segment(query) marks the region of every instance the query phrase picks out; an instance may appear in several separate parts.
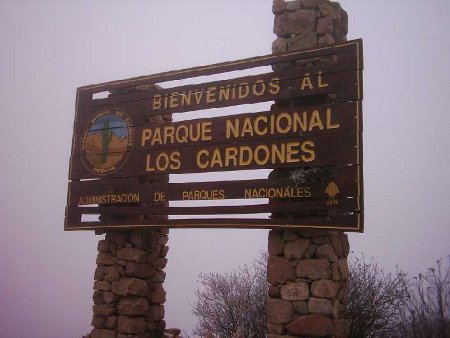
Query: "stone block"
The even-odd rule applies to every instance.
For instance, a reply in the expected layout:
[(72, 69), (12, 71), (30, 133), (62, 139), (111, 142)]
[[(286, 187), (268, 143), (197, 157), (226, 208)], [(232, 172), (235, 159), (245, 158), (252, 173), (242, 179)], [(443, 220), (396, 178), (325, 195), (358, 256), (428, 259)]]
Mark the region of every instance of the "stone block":
[(348, 263), (346, 258), (342, 258), (344, 259), (339, 259), (338, 264), (339, 271), (340, 273), (341, 279), (345, 281), (349, 279), (349, 270)]
[(268, 282), (273, 285), (284, 284), (288, 281), (294, 281), (296, 276), (294, 267), (290, 263), (288, 259), (270, 255), (268, 262)]
[(344, 319), (335, 319), (331, 321), (333, 322), (334, 331), (333, 329), (334, 338), (346, 338), (349, 336), (350, 330), (350, 325), (348, 321)]
[(117, 302), (119, 298), (120, 297), (111, 292), (103, 292), (102, 298), (103, 296), (103, 301), (107, 304), (109, 304)]
[(147, 321), (154, 322), (158, 322), (158, 321), (163, 319), (165, 314), (165, 311), (164, 306), (160, 305), (151, 305), (149, 308), (147, 316)]
[(311, 293), (314, 297), (327, 298), (331, 299), (336, 297), (339, 289), (340, 284), (332, 281), (330, 280), (322, 279), (324, 280), (319, 280), (312, 283), (311, 288)]
[(324, 3), (328, 1), (329, 0), (302, 0), (302, 4), (304, 8), (315, 8)]
[(157, 269), (161, 270), (165, 268), (167, 264), (168, 260), (165, 258), (158, 258), (153, 262), (153, 266)]
[(153, 289), (149, 292), (149, 299), (150, 303), (155, 304), (163, 304), (166, 300), (166, 293), (162, 285), (163, 284), (159, 284), (157, 288)]
[(348, 287), (348, 283), (344, 283), (346, 284), (341, 285), (341, 287), (338, 292), (337, 297), (337, 298), (341, 303), (346, 304), (347, 304), (349, 290)]
[(163, 283), (165, 281), (166, 273), (164, 271), (160, 270), (156, 270), (153, 277), (151, 279), (152, 283)]
[(324, 36), (320, 36), (318, 42), (319, 46), (327, 45), (336, 43), (336, 41), (334, 37), (330, 34), (325, 34)]
[(122, 248), (117, 251), (117, 258), (131, 262), (142, 263), (144, 263), (146, 258), (145, 251), (135, 248)]
[(293, 303), (295, 312), (303, 315), (308, 314), (308, 303), (305, 301), (298, 301)]
[(128, 262), (126, 266), (126, 272), (125, 272), (127, 276), (141, 278), (148, 278), (152, 277), (155, 273), (155, 270), (153, 266), (149, 264), (144, 264), (132, 262)]
[(293, 319), (294, 315), (294, 308), (292, 303), (288, 301), (270, 298), (269, 297), (267, 304), (267, 314), (268, 322), (274, 324), (282, 324), (289, 323)]
[(111, 289), (115, 294), (123, 296), (127, 296), (131, 295), (136, 296), (147, 296), (149, 291), (147, 284), (144, 280), (133, 278), (125, 278), (113, 283)]
[(283, 0), (275, 0), (273, 1), (272, 10), (273, 14), (277, 15), (283, 13), (286, 9), (286, 2)]
[(117, 326), (117, 316), (108, 316), (107, 318), (106, 325), (107, 323), (107, 328), (112, 329), (116, 328)]
[(108, 253), (99, 252), (97, 256), (96, 263), (98, 265), (104, 265), (106, 266), (113, 265), (117, 264), (117, 258)]
[(307, 278), (311, 280), (328, 279), (331, 277), (331, 269), (330, 262), (325, 259), (305, 259), (300, 261), (297, 265), (296, 272), (298, 277), (303, 278)]
[(287, 41), (288, 45), (288, 50), (292, 51), (293, 50), (298, 50), (306, 48), (315, 47), (316, 47), (317, 43), (317, 34), (314, 32), (309, 31), (304, 33), (303, 33), (288, 39)]
[(289, 242), (292, 241), (293, 241), (299, 238), (299, 233), (297, 231), (289, 230), (285, 230), (281, 232), (284, 240)]
[(281, 297), (281, 298), (285, 300), (294, 301), (307, 300), (309, 297), (309, 288), (308, 283), (302, 282), (299, 282), (295, 283), (289, 283), (285, 285), (282, 286), (280, 291)]
[(302, 0), (296, 0), (292, 1), (292, 0), (286, 3), (286, 10), (291, 11), (295, 11), (301, 9), (302, 9)]
[(284, 254), (286, 258), (290, 258), (299, 259), (303, 258), (304, 255), (309, 245), (310, 241), (307, 239), (300, 238), (292, 242), (288, 242), (285, 247), (284, 250)]
[(93, 298), (94, 304), (98, 305), (100, 304), (104, 304), (103, 297), (103, 293), (100, 291), (95, 291), (93, 295)]
[(106, 267), (104, 266), (97, 266), (94, 275), (94, 279), (97, 280), (103, 280), (105, 275), (105, 271)]
[(331, 262), (337, 262), (337, 258), (338, 259), (333, 249), (332, 245), (328, 244), (323, 244), (318, 247), (316, 251), (316, 257), (319, 258), (323, 258), (328, 260)]
[(269, 297), (276, 298), (280, 296), (280, 287), (278, 286), (269, 285), (269, 288), (268, 293)]
[[(333, 247), (335, 253), (338, 257), (339, 258), (344, 258), (344, 251), (341, 239), (339, 235), (340, 234), (338, 234), (334, 236), (330, 236), (330, 242)], [(334, 39), (331, 34), (326, 34), (326, 36), (331, 36), (332, 39), (334, 44)]]
[(274, 33), (279, 37), (284, 37), (288, 38), (292, 36), (304, 33), (310, 31), (314, 31), (316, 27), (316, 22), (317, 16), (316, 11), (310, 10), (305, 10), (301, 9), (293, 12), (286, 12), (282, 14), (275, 16), (274, 25)]
[(267, 329), (269, 334), (281, 334), (285, 332), (285, 325), (281, 324), (276, 324), (268, 323), (268, 325)]
[(101, 240), (98, 242), (97, 249), (100, 252), (106, 253), (110, 253), (110, 251), (109, 242), (105, 240)]
[(340, 15), (341, 9), (339, 5), (335, 5), (331, 3), (327, 2), (324, 3), (319, 5), (319, 10), (321, 15), (330, 17), (332, 20), (336, 20), (340, 19)]
[(111, 286), (109, 282), (105, 281), (95, 281), (94, 284), (93, 289), (99, 291), (109, 291)]
[(299, 316), (287, 325), (287, 330), (289, 334), (300, 337), (331, 337), (333, 332), (333, 324), (330, 318), (324, 316), (318, 315)]
[(333, 24), (333, 20), (328, 16), (324, 16), (326, 17), (319, 18), (317, 23), (317, 27), (316, 29), (317, 33), (323, 35), (329, 33), (333, 33), (334, 28)]
[(111, 330), (103, 329), (93, 329), (90, 335), (90, 338), (116, 338), (116, 334), (115, 331)]
[(129, 232), (127, 231), (123, 231), (112, 230), (108, 231), (105, 237), (106, 240), (115, 244), (119, 247), (124, 247), (125, 243), (129, 241)]
[[(271, 230), (269, 233), (268, 242), (268, 251), (270, 255), (280, 255), (283, 251), (284, 246), (285, 242), (282, 237), (280, 232), (275, 230)], [(284, 39), (280, 39), (280, 38), (276, 40), (275, 40), (272, 46), (274, 46), (278, 40), (280, 44), (281, 44), (283, 40), (285, 44), (286, 40)], [(276, 51), (278, 52), (283, 52), (287, 50), (287, 44), (284, 49), (284, 47), (280, 47), (280, 50)]]
[(118, 313), (122, 315), (133, 316), (142, 316), (146, 315), (149, 308), (149, 304), (146, 298), (139, 297), (135, 297), (129, 296), (131, 297), (124, 297), (119, 301), (118, 306)]
[(100, 329), (104, 329), (108, 328), (107, 325), (107, 319), (108, 317), (99, 316), (94, 314), (91, 324), (94, 328)]
[(338, 282), (336, 281), (340, 281), (340, 275), (338, 265), (337, 263), (333, 263), (331, 264), (332, 276), (332, 280)]
[(127, 316), (119, 316), (118, 321), (118, 329), (120, 333), (133, 334), (135, 334), (144, 333), (146, 329), (146, 324), (145, 319), (140, 317), (136, 317), (132, 318)]
[(333, 305), (331, 301), (327, 299), (323, 298), (317, 298), (311, 297), (309, 300), (308, 305), (308, 309), (309, 313), (314, 314), (318, 314), (329, 315), (333, 314)]
[(109, 316), (115, 313), (115, 306), (111, 304), (101, 304), (97, 305), (93, 305), (93, 313), (100, 316)]
[(124, 268), (121, 266), (110, 266), (105, 269), (105, 274), (104, 279), (107, 281), (111, 282), (118, 281), (124, 274)]

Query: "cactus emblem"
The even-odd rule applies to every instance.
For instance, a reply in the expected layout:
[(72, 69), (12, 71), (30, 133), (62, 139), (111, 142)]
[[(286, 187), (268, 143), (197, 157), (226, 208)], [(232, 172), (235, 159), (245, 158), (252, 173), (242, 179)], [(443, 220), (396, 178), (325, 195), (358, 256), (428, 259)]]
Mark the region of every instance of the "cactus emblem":
[(325, 190), (325, 192), (328, 196), (327, 206), (328, 205), (330, 206), (334, 205), (338, 205), (338, 201), (336, 198), (336, 197), (340, 192), (338, 187), (335, 182), (331, 181), (327, 186)]
[(133, 136), (132, 121), (126, 113), (117, 108), (98, 112), (89, 122), (83, 136), (81, 143), (81, 150), (83, 163), (88, 170), (99, 175), (105, 175), (115, 171), (123, 165), (127, 159), (133, 144)]
[(102, 153), (101, 154), (101, 163), (103, 164), (107, 162), (109, 145), (112, 139), (112, 135), (113, 133), (111, 129), (109, 129), (110, 127), (110, 123), (109, 119), (105, 119), (103, 126), (101, 130)]

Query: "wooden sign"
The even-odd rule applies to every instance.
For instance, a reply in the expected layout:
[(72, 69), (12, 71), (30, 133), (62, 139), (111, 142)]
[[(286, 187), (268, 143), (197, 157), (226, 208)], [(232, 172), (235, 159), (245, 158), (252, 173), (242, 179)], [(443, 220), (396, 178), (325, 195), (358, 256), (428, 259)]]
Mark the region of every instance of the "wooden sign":
[[(315, 49), (254, 58), (78, 88), (69, 180), (65, 230), (159, 226), (182, 227), (238, 227), (253, 228), (298, 227), (335, 229), (351, 231), (363, 231), (362, 165), (362, 41), (356, 40), (341, 44)], [(243, 110), (235, 114), (209, 118), (195, 118), (195, 111), (275, 100), (278, 105), (269, 111), (248, 113)], [(224, 172), (228, 179), (210, 182), (152, 183), (152, 177), (207, 172)], [(281, 70), (217, 81), (198, 83), (198, 77), (254, 68), (268, 65)], [(234, 179), (233, 172), (270, 168), (274, 170), (266, 179)], [(163, 82), (188, 79), (192, 83), (170, 87)], [(171, 122), (170, 114), (180, 113), (181, 121)], [(193, 112), (188, 120), (182, 118), (186, 112)], [(103, 98), (97, 98), (99, 92), (108, 92)]]

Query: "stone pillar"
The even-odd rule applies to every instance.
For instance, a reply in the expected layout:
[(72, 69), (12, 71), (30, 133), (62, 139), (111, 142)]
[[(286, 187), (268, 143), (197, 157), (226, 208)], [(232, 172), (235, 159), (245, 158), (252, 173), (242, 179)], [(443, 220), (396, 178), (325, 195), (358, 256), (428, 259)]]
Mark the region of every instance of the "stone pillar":
[(94, 328), (89, 338), (153, 338), (162, 337), (165, 329), (163, 302), (167, 299), (163, 286), (165, 275), (164, 269), (167, 263), (166, 255), (168, 251), (166, 244), (168, 240), (168, 230), (162, 229), (138, 230), (108, 231), (104, 240), (99, 241), (98, 246), (97, 267), (95, 272), (93, 317), (92, 324)]
[[(154, 228), (150, 229), (120, 230), (108, 230), (104, 240), (99, 241), (98, 246), (97, 267), (95, 272), (93, 318), (92, 323), (93, 329), (89, 338), (163, 338), (165, 329), (164, 306), (166, 295), (163, 286), (165, 275), (164, 269), (167, 263), (166, 257), (168, 250), (168, 229)], [(157, 85), (146, 85), (133, 88), (126, 88), (111, 92), (109, 96), (128, 94), (135, 92), (148, 92), (149, 97), (163, 88)], [(169, 174), (155, 174), (141, 177), (139, 182), (144, 185), (155, 183), (169, 183)], [(158, 125), (172, 120), (172, 114), (148, 115), (146, 119), (149, 125)], [(162, 220), (167, 219), (167, 215), (140, 215), (136, 216), (126, 216), (132, 225), (135, 219), (145, 219)], [(167, 206), (169, 202), (141, 202), (141, 206)], [(134, 108), (136, 113), (140, 113), (145, 116), (148, 112), (145, 106), (137, 104)], [(115, 218), (121, 218), (125, 216), (101, 215), (101, 219), (114, 221)], [(98, 235), (106, 232), (99, 230)]]
[[(347, 258), (349, 248), (347, 235), (334, 231), (298, 230), (271, 230), (269, 236), (268, 281), (270, 285), (267, 309), (269, 338), (298, 337), (324, 337), (345, 338), (348, 334), (348, 323), (346, 319), (345, 308), (348, 291), (348, 280), (349, 276)], [(283, 52), (346, 41), (348, 16), (338, 3), (325, 0), (297, 0), (293, 1), (273, 0), (274, 24), (274, 33), (278, 36), (272, 45), (273, 52)], [(279, 64), (275, 69), (286, 69), (290, 67), (307, 67), (311, 65), (330, 62), (330, 60), (315, 59), (306, 64)], [(283, 101), (275, 103), (274, 108), (296, 105), (296, 102)], [(288, 173), (277, 170), (271, 173), (271, 177), (283, 177)], [(320, 103), (328, 98), (318, 98), (307, 103), (311, 104)]]
[(335, 231), (279, 230), (271, 230), (269, 236), (268, 281), (270, 285), (267, 313), (269, 338), (294, 337), (325, 337), (344, 338), (348, 329), (348, 324), (345, 318), (345, 307), (348, 290), (348, 270), (347, 257), (349, 250), (347, 235)]

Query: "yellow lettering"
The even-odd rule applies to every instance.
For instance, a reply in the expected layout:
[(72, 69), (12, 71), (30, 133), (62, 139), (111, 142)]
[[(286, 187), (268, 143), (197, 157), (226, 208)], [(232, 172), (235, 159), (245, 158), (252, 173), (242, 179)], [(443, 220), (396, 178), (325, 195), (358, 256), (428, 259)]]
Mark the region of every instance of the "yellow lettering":
[(331, 120), (333, 119), (331, 117), (332, 113), (331, 108), (327, 108), (326, 113), (326, 128), (329, 129), (336, 129), (340, 127), (340, 124), (338, 123), (333, 124)]
[(161, 129), (159, 128), (155, 128), (154, 133), (151, 144), (152, 146), (156, 143), (158, 143), (160, 145), (162, 144)]
[(253, 136), (253, 131), (252, 124), (250, 118), (246, 117), (243, 122), (243, 126), (241, 132), (241, 137), (245, 137), (246, 132), (249, 136)]
[[(253, 85), (253, 94), (256, 96), (260, 96), (264, 94), (266, 90), (266, 86), (263, 80), (256, 80), (254, 84)], [(258, 86), (260, 87), (258, 91)]]
[(273, 77), (269, 83), (269, 88), (270, 86), (269, 92), (273, 95), (275, 95), (279, 93), (281, 89), (280, 86), (279, 81), (280, 83), (280, 78), (276, 77)]
[(221, 86), (219, 90), (219, 101), (223, 101), (223, 100), (227, 101), (229, 100), (230, 92), (230, 87), (229, 85), (225, 87)]
[[(205, 149), (203, 149), (197, 152), (196, 161), (197, 165), (200, 169), (204, 169), (208, 167), (209, 163), (208, 156), (209, 156), (209, 152)], [(204, 161), (203, 159), (206, 157), (206, 158)]]
[(216, 101), (216, 87), (214, 86), (212, 86), (207, 88), (206, 102), (209, 103), (217, 102)]
[(153, 110), (157, 110), (161, 108), (161, 96), (160, 94), (156, 94), (155, 96), (154, 94), (153, 101)]
[[(254, 153), (254, 161), (259, 165), (265, 165), (268, 161), (270, 157), (270, 152), (268, 147), (266, 146), (268, 145), (259, 145), (255, 148)], [(260, 153), (261, 149), (263, 152), (264, 153), (262, 158), (260, 157)]]
[(171, 94), (170, 97), (169, 103), (169, 107), (172, 108), (178, 107), (179, 103), (178, 102), (178, 92), (175, 92)]
[(318, 88), (323, 88), (328, 87), (328, 84), (322, 82), (322, 71), (319, 71), (318, 74)]
[(231, 161), (233, 162), (233, 166), (237, 166), (237, 159), (238, 151), (236, 147), (227, 147), (225, 150), (225, 167), (229, 167)]
[(238, 91), (238, 97), (239, 99), (243, 99), (247, 97), (249, 97), (248, 96), (250, 92), (249, 85), (247, 82), (244, 82), (240, 83)]
[(223, 167), (223, 164), (221, 156), (219, 149), (215, 149), (212, 155), (210, 165), (211, 168), (217, 165), (220, 167)]
[(170, 167), (172, 170), (176, 170), (180, 169), (181, 165), (180, 155), (181, 157), (181, 155), (179, 151), (175, 151), (170, 154), (170, 160), (171, 162)]
[(301, 155), (301, 159), (305, 162), (310, 162), (314, 160), (315, 160), (315, 151), (314, 149), (315, 145), (313, 141), (306, 141), (301, 144), (301, 150), (307, 154), (308, 155)]
[(267, 124), (267, 117), (263, 116), (258, 116), (254, 121), (255, 132), (256, 134), (261, 136), (266, 134), (268, 130), (266, 126), (262, 129), (260, 129), (259, 122), (263, 121), (266, 124)]
[(233, 133), (233, 137), (236, 138), (239, 136), (239, 119), (234, 119), (234, 125), (232, 120), (227, 119), (226, 122), (226, 137), (227, 139), (231, 137), (231, 133)]
[(321, 130), (325, 129), (324, 128), (320, 115), (318, 110), (314, 110), (311, 117), (308, 130), (311, 131), (314, 127), (318, 127)]
[(156, 170), (151, 166), (151, 158), (150, 154), (147, 154), (146, 159), (146, 171), (152, 171)]
[(190, 94), (186, 94), (184, 91), (181, 95), (180, 93), (181, 97), (181, 106), (182, 106), (189, 105), (187, 106), (191, 105), (191, 92), (188, 93)]
[(286, 145), (286, 163), (295, 163), (300, 161), (300, 159), (296, 156), (299, 154), (299, 150), (295, 148), (299, 146), (299, 142), (288, 142)]
[(164, 143), (167, 144), (168, 144), (170, 140), (170, 143), (174, 143), (174, 139), (175, 129), (173, 126), (168, 126), (164, 128)]
[(142, 130), (141, 145), (141, 146), (145, 146), (146, 141), (150, 140), (152, 132), (151, 129), (147, 128), (145, 128)]
[(307, 86), (309, 89), (313, 89), (314, 88), (311, 81), (309, 73), (306, 73), (302, 81), (301, 85), (300, 90), (304, 90)]

